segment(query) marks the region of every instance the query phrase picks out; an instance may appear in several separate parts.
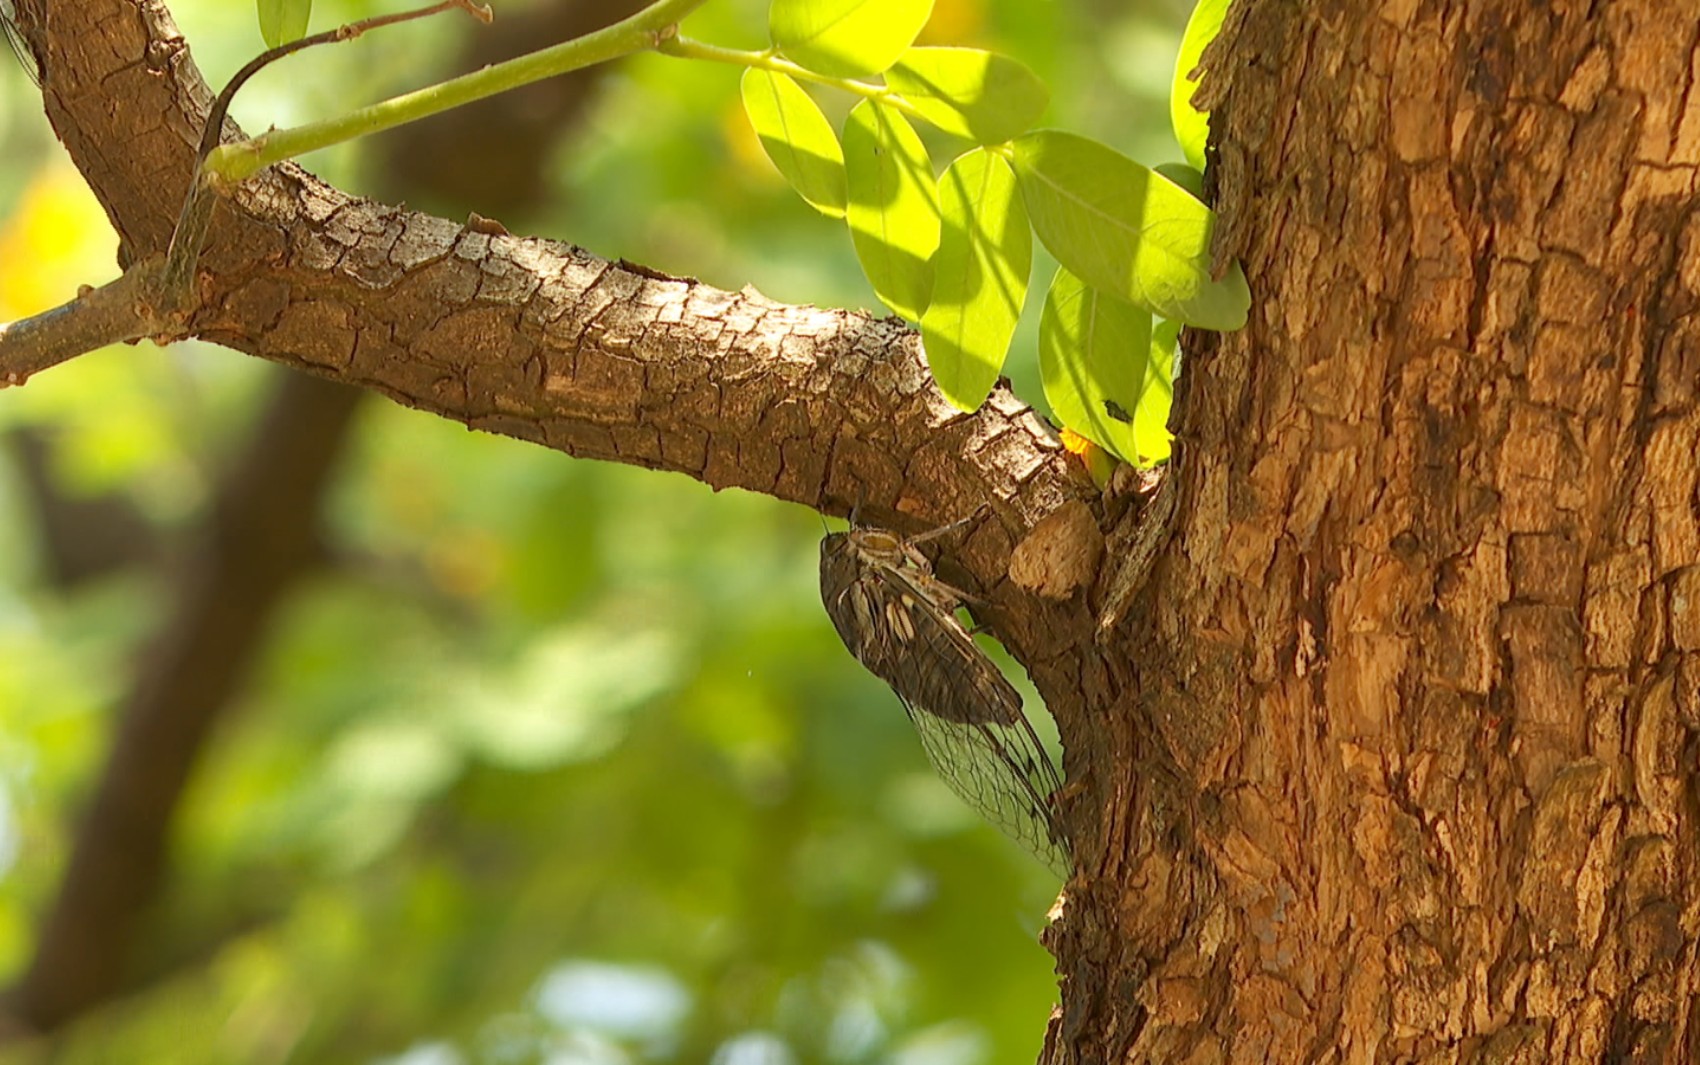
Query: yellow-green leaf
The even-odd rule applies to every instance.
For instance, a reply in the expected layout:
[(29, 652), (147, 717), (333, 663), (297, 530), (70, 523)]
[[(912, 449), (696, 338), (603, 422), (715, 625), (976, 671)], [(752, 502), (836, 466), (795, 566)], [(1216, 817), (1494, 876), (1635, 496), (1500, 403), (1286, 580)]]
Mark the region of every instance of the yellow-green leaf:
[(787, 74), (751, 68), (742, 76), (741, 93), (746, 113), (767, 155), (794, 190), (818, 211), (835, 218), (844, 216), (846, 197), (843, 155), (836, 134), (815, 101)]
[(1034, 230), (1063, 266), (1090, 285), (1137, 304), (1158, 315), (1208, 329), (1233, 330), (1244, 325), (1251, 296), (1237, 262), (1220, 281), (1210, 278), (1210, 244), (1214, 213), (1175, 184), (1106, 146), (1073, 134), (1042, 130), (1013, 141), (1016, 170)]
[(309, 22), (312, 0), (257, 0), (257, 12), (261, 34), (268, 48), (276, 48), (304, 37)]
[(1230, 0), (1198, 0), (1184, 32), (1173, 77), (1170, 98), (1170, 112), (1172, 128), (1189, 164), (1200, 171), (1204, 169), (1209, 115), (1192, 106), (1191, 100), (1198, 87), (1198, 82), (1191, 77), (1205, 48), (1219, 34)]
[(1203, 181), (1202, 172), (1185, 163), (1168, 162), (1160, 164), (1153, 168), (1155, 172), (1173, 183), (1201, 202), (1204, 202)]
[(1030, 69), (1012, 58), (976, 49), (941, 47), (911, 48), (885, 75), (886, 84), (904, 96), (914, 109), (940, 129), (986, 145), (1004, 142), (1028, 130), (1044, 111), (1049, 99), (1047, 87)]
[(1090, 287), (1063, 267), (1059, 269), (1050, 287), (1040, 321), (1039, 358), (1043, 390), (1056, 418), (1066, 427), (1131, 463), (1140, 455), (1135, 428), (1151, 348), (1152, 318), (1146, 310)]
[(943, 230), (934, 260), (932, 298), (921, 320), (923, 343), (930, 369), (942, 392), (953, 404), (968, 412), (979, 408), (998, 378), (1023, 306), (1031, 262), (1031, 238), (1028, 221), (1013, 174), (1004, 159), (981, 148), (966, 153), (951, 164), (939, 182), (939, 207)]
[(932, 284), (930, 262), (939, 240), (939, 216), (936, 184), (926, 149), (908, 122), (894, 108), (866, 99), (849, 112), (843, 135), (847, 188), (846, 218), (859, 262), (880, 298), (898, 314), (917, 323), (928, 303)]
[(1137, 465), (1151, 465), (1169, 460), (1172, 449), (1173, 434), (1167, 429), (1172, 407), (1175, 357), (1180, 326), (1176, 321), (1158, 320), (1152, 329), (1151, 342), (1138, 404), (1133, 416), (1133, 434)]
[(788, 58), (813, 71), (839, 77), (861, 77), (886, 71), (911, 45), (931, 14), (933, 0), (772, 0), (769, 16), (770, 34), (775, 45)]

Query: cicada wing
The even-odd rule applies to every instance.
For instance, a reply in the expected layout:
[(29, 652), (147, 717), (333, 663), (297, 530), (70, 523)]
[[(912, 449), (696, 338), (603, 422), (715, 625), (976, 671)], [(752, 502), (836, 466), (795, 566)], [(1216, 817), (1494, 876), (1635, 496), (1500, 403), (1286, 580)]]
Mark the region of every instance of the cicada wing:
[(35, 84), (40, 85), (41, 75), (39, 63), (23, 37), (15, 22), (16, 14), (12, 0), (0, 0), (0, 24), (12, 49), (26, 73)]
[(909, 688), (895, 688), (937, 773), (960, 798), (1005, 832), (1023, 844), (1060, 874), (1067, 873), (1066, 839), (1054, 804), (1062, 785), (1058, 768), (1021, 709), (1020, 696), (996, 666), (973, 642), (952, 614), (942, 619), (917, 620), (917, 654), (908, 667), (913, 679)]
[(927, 713), (905, 700), (904, 704), (929, 759), (938, 775), (958, 797), (1060, 875), (1067, 876), (1070, 864), (1065, 837), (1054, 807), (1055, 795), (1060, 785), (1054, 765), (1029, 728), (954, 722)]
[(956, 722), (1013, 725), (1022, 720), (1020, 695), (968, 634), (954, 613), (956, 599), (935, 582), (918, 580), (896, 569), (863, 567), (848, 589), (845, 606), (863, 646), (859, 648), (847, 636), (846, 643), (868, 668), (890, 684), (900, 695), (931, 713)]
[(852, 548), (845, 533), (832, 533), (822, 540), (820, 566), (821, 590), (823, 605), (847, 649), (866, 667), (883, 679), (888, 679), (882, 665), (889, 657), (883, 645), (891, 638), (883, 627), (886, 622), (883, 610), (876, 601), (880, 591), (872, 571), (863, 565)]
[(1061, 783), (1057, 769), (1021, 710), (1020, 695), (966, 632), (953, 613), (954, 598), (929, 594), (929, 584), (909, 579), (898, 569), (866, 564), (839, 533), (823, 541), (821, 567), (823, 602), (848, 650), (898, 694), (938, 774), (958, 796), (1061, 873), (1066, 873), (1065, 840), (1052, 803)]

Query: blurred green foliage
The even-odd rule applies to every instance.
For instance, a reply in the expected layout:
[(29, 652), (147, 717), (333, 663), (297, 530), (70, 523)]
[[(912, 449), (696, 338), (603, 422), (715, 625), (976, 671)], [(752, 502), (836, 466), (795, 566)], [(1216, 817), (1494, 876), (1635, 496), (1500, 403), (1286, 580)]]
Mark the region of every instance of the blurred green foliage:
[[(1050, 960), (1034, 939), (1057, 884), (1039, 864), (966, 811), (930, 773), (896, 699), (843, 651), (819, 607), (815, 573), (820, 520), (802, 509), (665, 475), (574, 460), (371, 400), (327, 510), (337, 564), (298, 589), (275, 625), (265, 658), (204, 759), (175, 830), (174, 872), (145, 948), (143, 989), (72, 1026), (57, 1042), (55, 1061), (286, 1062), (892, 1062), (945, 1065), (1033, 1060), (1055, 992)], [(207, 345), (107, 349), (0, 395), (0, 972), (25, 965), (123, 692), (170, 593), (167, 572), (129, 570), (68, 592), (46, 582), (28, 498), (4, 437), (22, 425), (46, 434), (56, 486), (74, 497), (120, 492), (168, 537), (194, 527), (224, 456), (233, 452), (278, 370)], [(608, 73), (584, 128), (559, 146), (556, 210), (509, 226), (788, 301), (875, 307), (840, 226), (808, 209), (772, 171), (742, 116), (736, 71), (649, 55)], [(1148, 162), (1172, 156), (1164, 109), (1182, 5), (941, 0), (923, 41), (998, 48), (1029, 63), (1055, 90), (1047, 122), (1092, 134)], [(33, 88), (15, 67), (0, 63), (0, 320), (29, 313), (114, 274), (112, 235), (48, 132)], [(421, 83), (446, 60), (465, 25), (436, 19), (294, 59), (259, 78), (234, 109), (247, 128), (281, 125)], [(251, 4), (174, 0), (171, 7), (208, 79), (218, 84), (261, 45)], [(716, 0), (687, 29), (726, 45), (759, 46), (766, 27), (760, 2)], [(354, 144), (305, 161), (330, 179), (361, 192), (369, 153)], [(313, 29), (377, 10), (376, 2), (319, 0)], [(32, 1047), (0, 1060), (38, 1060)]]

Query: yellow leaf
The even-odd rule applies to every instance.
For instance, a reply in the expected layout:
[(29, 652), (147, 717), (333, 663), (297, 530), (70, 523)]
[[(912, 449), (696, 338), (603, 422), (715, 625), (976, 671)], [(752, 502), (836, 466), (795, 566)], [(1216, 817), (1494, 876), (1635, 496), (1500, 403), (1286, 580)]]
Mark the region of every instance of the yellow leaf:
[(43, 167), (27, 185), (11, 216), (0, 221), (0, 320), (16, 320), (48, 309), (74, 298), (78, 284), (102, 285), (117, 275), (116, 257), (117, 239), (99, 205), (78, 174), (69, 164), (55, 163)]

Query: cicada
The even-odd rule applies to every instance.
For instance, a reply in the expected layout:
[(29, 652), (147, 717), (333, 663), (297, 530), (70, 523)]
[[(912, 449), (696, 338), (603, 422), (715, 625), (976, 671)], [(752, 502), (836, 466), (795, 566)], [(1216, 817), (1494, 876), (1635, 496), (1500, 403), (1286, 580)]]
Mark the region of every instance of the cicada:
[(35, 56), (23, 39), (20, 31), (15, 22), (16, 14), (13, 0), (0, 0), (0, 25), (20, 63), (31, 80), (39, 85), (41, 79), (40, 68)]
[(853, 524), (849, 531), (827, 534), (821, 545), (821, 590), (825, 608), (847, 649), (871, 672), (887, 683), (902, 702), (934, 768), (957, 795), (1060, 873), (1068, 869), (1066, 839), (1054, 805), (1061, 783), (1059, 771), (1023, 712), (1020, 695), (965, 629), (956, 612), (969, 597), (935, 577), (931, 563), (916, 545), (952, 527), (908, 541), (892, 532)]

